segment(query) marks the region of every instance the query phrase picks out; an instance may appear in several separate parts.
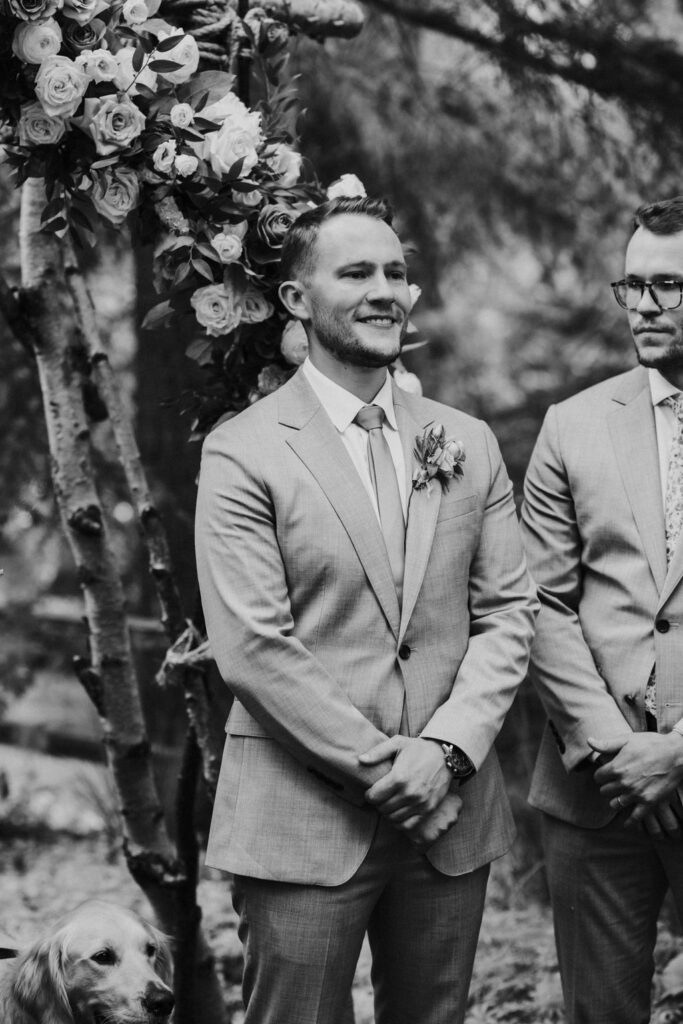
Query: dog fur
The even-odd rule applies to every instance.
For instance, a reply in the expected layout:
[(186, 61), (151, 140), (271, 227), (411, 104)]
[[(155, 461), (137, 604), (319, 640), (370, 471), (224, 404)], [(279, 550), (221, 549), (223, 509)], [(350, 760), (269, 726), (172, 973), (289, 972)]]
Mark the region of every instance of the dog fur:
[(173, 1007), (172, 963), (168, 945), (162, 934), (134, 913), (115, 904), (99, 900), (89, 900), (63, 917), (28, 948), (20, 950), (16, 958), (0, 960), (0, 1021), (4, 1024), (168, 1024)]

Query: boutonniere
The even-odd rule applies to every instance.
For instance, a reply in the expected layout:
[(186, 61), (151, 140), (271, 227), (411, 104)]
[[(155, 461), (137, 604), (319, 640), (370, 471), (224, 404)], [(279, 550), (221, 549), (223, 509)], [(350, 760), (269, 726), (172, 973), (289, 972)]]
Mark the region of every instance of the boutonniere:
[(416, 445), (414, 453), (419, 465), (412, 476), (412, 486), (414, 490), (426, 489), (430, 493), (432, 481), (436, 479), (441, 484), (442, 490), (446, 492), (452, 479), (463, 474), (463, 464), (466, 458), (462, 443), (446, 436), (445, 427), (440, 424), (430, 424), (415, 439)]

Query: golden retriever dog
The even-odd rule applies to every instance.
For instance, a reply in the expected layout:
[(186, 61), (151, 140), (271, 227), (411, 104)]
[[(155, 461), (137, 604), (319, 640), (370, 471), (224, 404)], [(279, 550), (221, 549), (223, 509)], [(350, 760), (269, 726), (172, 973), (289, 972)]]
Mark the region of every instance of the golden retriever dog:
[(109, 902), (89, 900), (66, 915), (31, 946), (19, 952), (16, 958), (0, 960), (0, 1023), (5, 1024), (167, 1024), (174, 1006), (171, 984), (172, 967), (168, 944), (160, 933), (136, 914)]

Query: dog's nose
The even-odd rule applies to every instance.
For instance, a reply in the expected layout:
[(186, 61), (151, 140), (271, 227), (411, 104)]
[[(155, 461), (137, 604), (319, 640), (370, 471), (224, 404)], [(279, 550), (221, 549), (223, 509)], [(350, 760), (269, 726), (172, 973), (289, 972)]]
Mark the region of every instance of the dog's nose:
[(145, 1010), (156, 1016), (162, 1017), (170, 1015), (174, 1005), (174, 997), (172, 993), (168, 988), (150, 987), (141, 1001)]

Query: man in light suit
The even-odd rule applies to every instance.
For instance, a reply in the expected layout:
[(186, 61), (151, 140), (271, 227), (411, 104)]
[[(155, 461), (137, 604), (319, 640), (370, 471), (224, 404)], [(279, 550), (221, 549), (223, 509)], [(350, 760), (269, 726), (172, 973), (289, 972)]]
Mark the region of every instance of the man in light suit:
[(611, 285), (618, 303), (626, 310), (640, 366), (591, 388), (549, 409), (528, 469), (523, 510), (523, 533), (531, 571), (539, 586), (541, 604), (532, 656), (532, 675), (549, 717), (536, 767), (529, 800), (544, 813), (546, 858), (567, 1015), (571, 1024), (646, 1024), (650, 1019), (650, 996), (657, 917), (668, 888), (683, 914), (683, 859), (681, 787), (683, 780), (683, 544), (679, 537), (683, 511), (683, 404), (678, 402), (683, 386), (683, 197), (639, 208), (626, 252), (624, 279)]
[[(450, 408), (398, 391), (385, 368), (397, 357), (411, 303), (402, 248), (385, 205), (372, 199), (336, 199), (300, 216), (283, 249), (282, 302), (307, 330), (310, 358), (280, 390), (218, 427), (205, 441), (197, 509), (197, 558), (208, 633), (219, 669), (234, 695), (206, 862), (235, 874), (233, 894), (245, 951), (244, 994), (247, 1024), (338, 1024), (347, 1003), (364, 933), (370, 934), (377, 1024), (454, 1024), (463, 1020), (490, 861), (509, 848), (513, 827), (493, 743), (527, 665), (536, 601), (524, 564), (510, 485), (494, 439), (486, 425)], [(430, 486), (413, 488), (416, 440), (436, 420), (465, 448), (466, 459), (461, 474), (447, 457)], [(458, 453), (441, 434), (440, 450)]]

